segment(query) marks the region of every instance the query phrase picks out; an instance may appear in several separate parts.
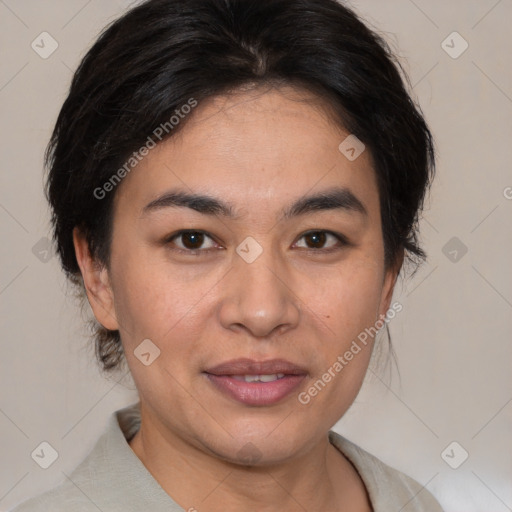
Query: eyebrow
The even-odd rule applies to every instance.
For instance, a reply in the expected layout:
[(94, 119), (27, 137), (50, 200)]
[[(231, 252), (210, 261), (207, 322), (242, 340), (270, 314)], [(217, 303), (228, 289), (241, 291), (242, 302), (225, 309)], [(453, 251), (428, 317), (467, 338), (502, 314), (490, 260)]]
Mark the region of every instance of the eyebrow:
[[(339, 210), (357, 213), (367, 217), (368, 213), (363, 203), (347, 188), (343, 187), (335, 187), (313, 195), (301, 197), (281, 211), (281, 220), (286, 220), (298, 216), (318, 211)], [(171, 207), (185, 207), (206, 215), (220, 215), (227, 218), (234, 219), (239, 218), (233, 206), (212, 196), (187, 192), (180, 190), (171, 190), (148, 203), (142, 210), (142, 216), (151, 212)]]

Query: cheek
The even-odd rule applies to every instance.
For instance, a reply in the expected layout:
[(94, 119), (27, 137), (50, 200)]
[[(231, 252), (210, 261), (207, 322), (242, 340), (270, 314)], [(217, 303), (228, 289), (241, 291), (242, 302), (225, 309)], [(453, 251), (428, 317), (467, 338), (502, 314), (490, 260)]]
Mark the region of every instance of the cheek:
[(382, 288), (382, 269), (376, 264), (361, 258), (331, 273), (330, 279), (322, 281), (323, 285), (308, 296), (318, 322), (316, 331), (323, 331), (323, 336), (318, 337), (315, 351), (319, 361), (316, 374), (312, 376), (305, 400), (311, 400), (311, 406), (320, 411), (329, 410), (330, 419), (335, 422), (353, 401), (359, 390), (367, 370), (373, 347), (372, 329), (377, 321)]
[[(162, 256), (156, 257), (154, 251), (136, 246), (125, 250), (123, 255), (113, 251), (112, 256), (113, 281), (116, 313), (124, 340), (131, 345), (136, 344), (147, 338), (163, 343), (165, 339), (178, 337), (173, 333), (180, 333), (179, 339), (188, 338), (188, 344), (192, 343), (194, 331), (199, 336), (214, 307), (215, 297), (219, 290), (216, 284), (221, 279), (225, 269), (202, 271), (194, 265), (180, 269), (173, 267)], [(295, 291), (295, 296), (287, 299), (302, 302), (304, 325), (317, 322), (316, 329), (340, 341), (349, 341), (365, 328), (375, 323), (379, 305), (382, 281), (382, 270), (374, 260), (361, 256), (350, 258), (342, 265), (317, 268), (313, 274), (309, 269), (298, 269), (290, 284)], [(222, 286), (224, 293), (229, 285), (227, 277)]]
[[(205, 286), (205, 280), (189, 280), (181, 273), (172, 272), (169, 265), (150, 259), (148, 255), (131, 252), (130, 256), (125, 257), (117, 262), (114, 294), (116, 314), (119, 320), (122, 342), (130, 371), (140, 393), (149, 390), (157, 396), (160, 392), (164, 394), (168, 400), (185, 401), (187, 397), (175, 392), (169, 396), (169, 390), (182, 388), (179, 383), (188, 382), (189, 363), (197, 356), (199, 342), (204, 331), (208, 314), (205, 310), (209, 301), (204, 297), (205, 293), (211, 286)], [(148, 338), (160, 351), (155, 362), (147, 366), (137, 357), (139, 345)], [(149, 344), (149, 350), (156, 350)]]
[[(171, 272), (171, 268), (165, 261), (152, 259), (149, 251), (130, 251), (129, 255), (117, 259), (115, 263), (114, 290), (116, 314), (120, 323), (123, 341), (129, 345), (136, 345), (146, 338), (152, 339), (159, 346), (174, 332), (179, 332), (191, 327), (191, 322), (196, 322), (198, 318), (196, 310), (201, 307), (201, 299), (208, 287), (196, 279), (188, 279), (184, 273)], [(175, 337), (179, 340), (183, 337)]]
[(329, 424), (335, 424), (353, 402), (359, 391), (366, 373), (371, 356), (373, 344), (372, 329), (376, 324), (382, 281), (382, 275), (376, 266), (368, 266), (354, 265), (340, 270), (315, 294), (310, 296), (311, 303), (316, 301), (316, 311), (318, 320), (317, 333), (322, 329), (324, 336), (318, 337), (315, 351), (319, 363), (316, 367), (316, 372), (309, 380), (309, 384), (299, 401), (304, 407), (298, 409), (304, 414), (324, 416)]
[(350, 341), (366, 328), (374, 324), (378, 318), (382, 289), (382, 270), (377, 264), (356, 262), (330, 271), (321, 282), (321, 286), (318, 286), (319, 280), (316, 281), (317, 287), (308, 286), (304, 287), (304, 301), (326, 325), (333, 338), (337, 340), (337, 345)]

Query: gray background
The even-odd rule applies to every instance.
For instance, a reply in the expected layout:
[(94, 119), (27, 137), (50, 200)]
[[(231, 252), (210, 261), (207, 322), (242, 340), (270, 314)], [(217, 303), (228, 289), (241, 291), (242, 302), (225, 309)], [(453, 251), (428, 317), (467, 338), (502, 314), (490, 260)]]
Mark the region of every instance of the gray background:
[[(362, 0), (349, 3), (397, 49), (411, 78), (415, 94), (437, 139), (438, 175), (420, 228), (429, 259), (415, 276), (399, 285), (395, 295), (405, 308), (390, 324), (401, 377), (382, 369), (370, 373), (353, 407), (337, 425), (336, 430), (426, 486), (448, 511), (481, 512), (512, 510), (512, 403), (511, 355), (512, 274), (510, 270), (512, 201), (512, 133), (511, 0), (434, 1), (418, 0)], [(46, 238), (49, 234), (48, 210), (42, 193), (42, 155), (74, 69), (103, 26), (121, 14), (131, 2), (108, 0), (0, 0), (1, 67), (0, 72), (1, 146), (0, 224), (2, 233), (0, 287), (2, 344), (0, 363), (0, 428), (1, 434), (0, 511), (6, 511), (15, 504), (64, 480), (92, 447), (106, 425), (110, 412), (138, 400), (130, 377), (103, 379), (97, 369), (81, 315), (55, 257), (46, 252)], [(59, 458), (45, 471), (30, 456), (43, 440), (52, 444)], [(59, 43), (56, 51), (44, 60), (30, 46), (45, 30)], [(456, 30), (470, 46), (456, 59), (464, 40), (449, 35)], [(451, 468), (462, 461), (463, 449), (469, 453), (468, 459), (455, 469)]]

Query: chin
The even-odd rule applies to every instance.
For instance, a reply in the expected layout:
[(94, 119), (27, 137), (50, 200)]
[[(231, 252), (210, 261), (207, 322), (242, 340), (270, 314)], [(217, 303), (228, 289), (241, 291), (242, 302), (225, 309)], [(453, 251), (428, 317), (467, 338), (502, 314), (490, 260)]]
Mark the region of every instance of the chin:
[[(284, 430), (280, 430), (279, 425), (283, 419), (274, 419), (272, 424), (266, 423), (259, 429), (253, 427), (250, 431), (241, 429), (239, 424), (236, 430), (230, 430), (228, 425), (226, 429), (233, 437), (227, 436), (225, 432), (221, 433), (222, 441), (203, 443), (215, 456), (228, 462), (245, 466), (267, 466), (281, 463), (295, 456), (300, 452), (307, 449), (308, 444), (312, 446), (316, 442), (304, 437), (305, 433), (303, 429)], [(239, 431), (239, 435), (234, 433)]]

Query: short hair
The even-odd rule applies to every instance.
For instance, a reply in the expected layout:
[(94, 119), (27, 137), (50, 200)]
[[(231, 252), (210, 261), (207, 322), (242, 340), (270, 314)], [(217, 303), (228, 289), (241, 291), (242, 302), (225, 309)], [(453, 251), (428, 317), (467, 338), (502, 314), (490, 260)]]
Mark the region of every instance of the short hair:
[[(408, 79), (399, 62), (384, 39), (364, 24), (350, 9), (334, 0), (147, 0), (129, 11), (106, 28), (82, 60), (74, 75), (68, 95), (60, 112), (44, 158), (48, 172), (46, 192), (52, 211), (53, 233), (57, 251), (66, 275), (84, 294), (73, 243), (72, 228), (79, 227), (85, 235), (92, 255), (108, 269), (112, 229), (113, 203), (115, 192), (114, 174), (121, 178), (127, 162), (149, 139), (157, 127), (167, 126), (161, 140), (169, 138), (186, 124), (187, 116), (175, 123), (169, 120), (188, 105), (250, 86), (294, 86), (312, 93), (334, 110), (340, 126), (363, 142), (371, 153), (378, 186), (386, 266), (393, 265), (404, 253), (410, 262), (420, 263), (426, 256), (418, 242), (417, 222), (434, 172), (434, 150), (433, 139), (421, 111), (407, 91)], [(123, 352), (119, 331), (111, 331), (96, 323), (94, 330), (96, 355), (104, 372), (120, 367)]]

